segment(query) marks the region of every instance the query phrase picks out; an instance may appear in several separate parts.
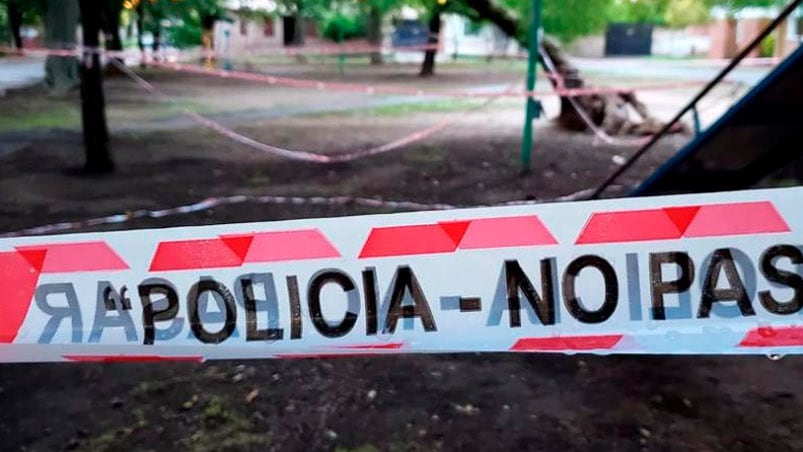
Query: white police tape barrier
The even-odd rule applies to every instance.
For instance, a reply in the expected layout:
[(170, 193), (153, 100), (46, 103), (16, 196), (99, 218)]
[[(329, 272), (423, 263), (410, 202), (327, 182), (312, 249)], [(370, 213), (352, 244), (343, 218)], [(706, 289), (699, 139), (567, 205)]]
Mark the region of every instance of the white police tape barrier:
[(500, 351), (686, 354), (795, 354), (803, 352), (803, 232), (802, 188), (544, 205), (514, 206), (352, 217), (0, 239), (0, 362), (67, 361), (192, 360), (242, 358), (286, 358), (399, 353)]

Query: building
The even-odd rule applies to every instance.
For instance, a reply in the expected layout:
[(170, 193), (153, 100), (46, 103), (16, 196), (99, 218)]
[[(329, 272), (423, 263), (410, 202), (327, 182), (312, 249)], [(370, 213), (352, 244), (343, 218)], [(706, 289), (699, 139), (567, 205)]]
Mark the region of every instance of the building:
[[(293, 45), (297, 22), (296, 18), (292, 16), (284, 16), (244, 14), (240, 14), (236, 11), (230, 11), (228, 20), (217, 21), (214, 32), (216, 45), (219, 52), (235, 54), (254, 51), (275, 49)], [(303, 21), (304, 45), (315, 45), (321, 42), (316, 25), (312, 20)]]
[[(713, 58), (730, 58), (736, 55), (740, 49), (754, 39), (780, 12), (779, 8), (772, 7), (768, 8), (751, 7), (742, 9), (731, 14), (723, 8), (712, 8), (713, 23), (710, 27), (711, 42), (709, 56)], [(803, 8), (799, 8), (796, 12), (779, 27), (773, 35), (774, 43), (772, 50), (772, 55), (761, 55), (761, 49), (755, 49), (749, 57), (768, 56), (785, 57), (795, 50), (803, 41)]]
[[(491, 24), (476, 24), (463, 16), (455, 14), (443, 14), (440, 35), (438, 40), (439, 46), (438, 60), (444, 60), (464, 56), (484, 57), (501, 56), (509, 56), (518, 54), (521, 50), (517, 42), (503, 33), (499, 28)], [(393, 26), (390, 33), (385, 33), (385, 41), (387, 49), (396, 48), (389, 57), (397, 62), (410, 63), (423, 61), (423, 51), (397, 51), (400, 47), (424, 45), (428, 43), (429, 33), (427, 25), (419, 20), (417, 11), (403, 9), (401, 19), (397, 20)]]

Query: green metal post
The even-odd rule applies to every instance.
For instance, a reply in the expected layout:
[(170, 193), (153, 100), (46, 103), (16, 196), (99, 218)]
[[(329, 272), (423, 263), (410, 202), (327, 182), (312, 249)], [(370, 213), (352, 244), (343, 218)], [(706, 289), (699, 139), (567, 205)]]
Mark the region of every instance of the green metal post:
[[(539, 52), (538, 37), (541, 19), (541, 12), (542, 0), (532, 0), (532, 20), (529, 32), (529, 45), (527, 75), (526, 83), (528, 92), (534, 92), (536, 79), (536, 70)], [(533, 140), (533, 119), (538, 115), (539, 106), (535, 99), (531, 97), (527, 97), (526, 102), (526, 114), (522, 141), (521, 156), (522, 172), (529, 172)]]

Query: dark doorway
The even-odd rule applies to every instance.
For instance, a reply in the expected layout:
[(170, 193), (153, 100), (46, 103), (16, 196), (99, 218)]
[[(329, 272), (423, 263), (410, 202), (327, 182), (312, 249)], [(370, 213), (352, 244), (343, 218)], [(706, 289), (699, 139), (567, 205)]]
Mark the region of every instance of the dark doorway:
[(297, 22), (296, 17), (290, 16), (283, 16), (283, 44), (286, 46), (295, 44), (295, 38)]
[(606, 33), (605, 50), (605, 56), (614, 56), (618, 55), (633, 56), (643, 56), (651, 54), (652, 36), (653, 26), (649, 24), (619, 23), (613, 23), (608, 26)]

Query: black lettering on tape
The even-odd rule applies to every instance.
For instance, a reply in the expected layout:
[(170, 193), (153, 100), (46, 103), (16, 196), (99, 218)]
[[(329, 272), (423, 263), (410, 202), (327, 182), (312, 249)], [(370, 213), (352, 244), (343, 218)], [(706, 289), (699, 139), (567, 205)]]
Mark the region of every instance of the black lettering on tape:
[[(229, 338), (236, 328), (236, 318), (237, 314), (234, 296), (225, 285), (211, 278), (204, 278), (192, 285), (188, 293), (187, 300), (187, 307), (191, 330), (197, 339), (202, 342), (215, 344), (220, 343)], [(225, 313), (225, 321), (223, 326), (218, 332), (210, 332), (206, 330), (200, 318), (199, 307), (199, 300), (202, 295), (207, 292), (212, 295), (219, 304), (222, 302)]]
[[(272, 277), (265, 274), (253, 274), (248, 277), (244, 277), (239, 279), (241, 295), (244, 301), (246, 316), (246, 341), (270, 341), (281, 340), (283, 337), (283, 329), (279, 328), (270, 328), (258, 329), (257, 302), (268, 303), (272, 302), (274, 307), (277, 300), (257, 300), (254, 293), (254, 284), (255, 280), (264, 286), (267, 299), (267, 284), (272, 284)], [(270, 323), (270, 311), (267, 311), (268, 323)], [(278, 318), (278, 308), (274, 312)]]
[[(79, 301), (74, 287), (72, 283), (55, 283), (51, 284), (43, 284), (37, 287), (34, 295), (37, 306), (42, 312), (50, 316), (50, 318), (46, 324), (38, 341), (39, 344), (50, 343), (63, 320), (70, 318), (72, 330), (71, 339), (72, 343), (80, 343), (82, 340), (82, 335), (83, 327)], [(67, 306), (63, 307), (52, 306), (48, 301), (48, 297), (61, 293), (66, 300)]]
[[(567, 267), (564, 273), (562, 289), (565, 305), (571, 315), (581, 322), (594, 324), (606, 321), (615, 311), (618, 302), (619, 292), (617, 276), (613, 267), (604, 258), (594, 255), (584, 255), (572, 261)], [(587, 310), (576, 293), (576, 279), (582, 270), (589, 267), (597, 269), (603, 277), (605, 287), (603, 304), (595, 311)]]
[[(169, 281), (159, 278), (149, 278), (141, 283), (138, 287), (138, 292), (143, 308), (143, 327), (144, 331), (143, 342), (144, 345), (153, 345), (155, 336), (155, 322), (160, 321), (174, 320), (178, 312), (178, 295), (175, 289)], [(154, 309), (154, 303), (151, 297), (153, 293), (163, 295), (167, 305), (162, 309)]]
[(300, 303), (300, 297), (297, 276), (292, 275), (286, 277), (291, 320), (291, 339), (300, 339), (302, 334), (302, 313)]
[(543, 325), (551, 325), (555, 324), (554, 296), (552, 266), (549, 259), (545, 259), (540, 262), (541, 274), (541, 285), (543, 297), (539, 295), (517, 261), (513, 260), (505, 261), (504, 267), (510, 327), (521, 327), (521, 304), (519, 296), (519, 292), (523, 293), (526, 299)]
[(377, 310), (377, 302), (376, 274), (374, 268), (367, 268), (362, 272), (363, 286), (365, 299), (366, 319), (366, 335), (375, 335), (378, 329)]
[[(742, 316), (751, 316), (756, 315), (754, 311), (741, 278), (734, 263), (731, 251), (727, 248), (716, 249), (712, 256), (702, 289), (702, 297), (698, 311), (698, 318), (709, 318), (713, 302), (736, 301)], [(729, 287), (725, 288), (716, 288), (721, 271), (724, 271)]]
[(778, 269), (775, 265), (775, 261), (780, 258), (788, 258), (794, 266), (803, 264), (803, 254), (798, 247), (790, 245), (776, 245), (765, 250), (760, 259), (760, 270), (768, 281), (792, 288), (794, 292), (790, 300), (781, 302), (774, 298), (769, 290), (759, 292), (758, 297), (765, 309), (771, 313), (785, 315), (793, 314), (799, 312), (803, 306), (803, 277), (796, 273)]
[[(127, 291), (126, 286), (122, 286), (119, 293), (109, 281), (99, 281), (97, 287), (97, 298), (96, 309), (93, 326), (88, 339), (88, 343), (99, 343), (103, 332), (107, 328), (123, 328), (126, 336), (126, 341), (133, 342), (137, 340), (137, 336), (135, 327), (129, 311), (131, 308), (130, 300), (124, 295)], [(115, 315), (108, 315), (111, 313), (115, 313)]]
[[(383, 333), (388, 334), (394, 333), (399, 318), (412, 318), (419, 317), (426, 332), (431, 332), (438, 331), (430, 309), (429, 304), (422, 290), (418, 281), (410, 267), (406, 266), (399, 266), (396, 272), (386, 322)], [(412, 305), (402, 305), (405, 294), (409, 292), (412, 299)]]
[[(653, 319), (658, 320), (666, 320), (666, 315), (664, 301), (664, 296), (671, 293), (679, 294), (690, 289), (694, 279), (694, 264), (688, 254), (683, 252), (665, 252), (661, 253), (650, 253), (649, 257), (650, 261), (650, 282), (651, 292), (652, 314)], [(676, 280), (668, 281), (664, 281), (662, 271), (662, 264), (675, 264), (680, 271), (680, 275)]]
[(460, 312), (476, 312), (481, 311), (481, 298), (477, 297), (459, 297), (458, 304)]
[[(311, 281), (308, 290), (308, 303), (312, 322), (317, 331), (326, 337), (333, 338), (341, 337), (347, 334), (352, 330), (356, 323), (359, 312), (360, 301), (358, 292), (354, 283), (349, 276), (342, 272), (335, 270), (330, 270), (317, 274)], [(322, 312), (320, 296), (322, 290), (325, 285), (332, 283), (339, 285), (347, 295), (349, 301), (349, 305), (342, 320), (337, 325), (330, 325), (323, 316)]]

